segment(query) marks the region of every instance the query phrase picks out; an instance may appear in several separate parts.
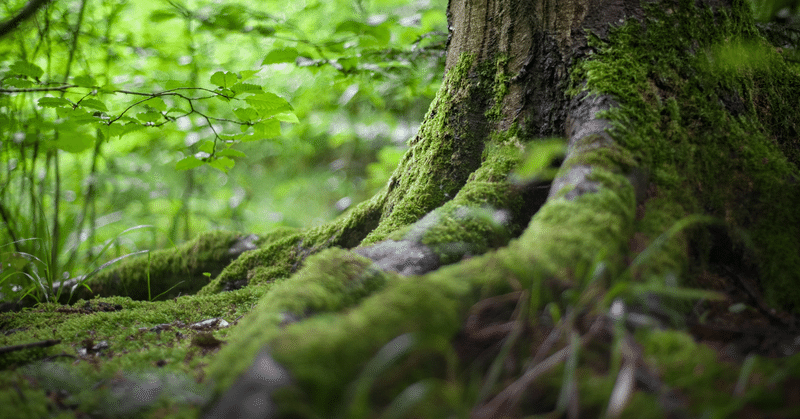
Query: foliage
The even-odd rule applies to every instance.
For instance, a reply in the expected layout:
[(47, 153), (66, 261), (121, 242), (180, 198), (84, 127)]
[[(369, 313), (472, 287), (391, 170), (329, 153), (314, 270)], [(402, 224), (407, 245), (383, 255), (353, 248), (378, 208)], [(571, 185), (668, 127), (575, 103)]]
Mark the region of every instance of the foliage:
[[(382, 187), (436, 91), (442, 72), (445, 32), (443, 1), (299, 2), (272, 5), (253, 1), (238, 2), (129, 0), (92, 2), (76, 0), (50, 3), (0, 42), (0, 157), (4, 169), (0, 177), (0, 299), (8, 300), (19, 290), (37, 289), (32, 296), (40, 299), (56, 281), (85, 274), (108, 259), (188, 239), (201, 231), (218, 228), (262, 232), (275, 225), (308, 226), (321, 223)], [(16, 14), (26, 2), (14, 0), (0, 7), (0, 21)], [(119, 237), (127, 227), (149, 226)]]

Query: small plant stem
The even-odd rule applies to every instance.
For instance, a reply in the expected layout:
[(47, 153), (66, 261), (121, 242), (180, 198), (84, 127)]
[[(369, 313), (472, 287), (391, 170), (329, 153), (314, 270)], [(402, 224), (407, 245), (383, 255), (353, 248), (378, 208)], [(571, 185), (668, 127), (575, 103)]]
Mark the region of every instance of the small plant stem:
[(53, 199), (54, 203), (53, 220), (53, 226), (51, 236), (51, 257), (49, 270), (50, 274), (48, 278), (51, 283), (55, 283), (59, 275), (58, 258), (60, 234), (60, 225), (59, 221), (60, 205), (61, 187), (58, 150), (54, 150), (53, 163), (55, 189)]
[(148, 301), (152, 301), (151, 293), (150, 278), (151, 255), (151, 254), (152, 253), (148, 252), (148, 261), (146, 275), (147, 281)]
[(193, 193), (195, 184), (194, 171), (186, 171), (187, 177), (187, 187), (185, 191), (184, 202), (184, 207), (183, 211), (184, 217), (184, 241), (187, 241), (191, 239), (191, 233), (190, 216), (191, 212), (190, 203), (191, 196)]
[(8, 214), (2, 202), (0, 202), (0, 215), (2, 219), (5, 224), (6, 230), (14, 246), (15, 252), (20, 252), (21, 250), (19, 245), (18, 240), (12, 227), (12, 223)]
[[(28, 173), (28, 180), (29, 204), (30, 212), (32, 215), (32, 225), (37, 226), (37, 218), (39, 217), (39, 213), (34, 210), (36, 202), (35, 179), (35, 168), (38, 157), (39, 145), (39, 140), (34, 143), (31, 159), (30, 158), (31, 164), (30, 170)], [(22, 155), (23, 161), (27, 160)], [(23, 150), (21, 146), (21, 154)], [(24, 185), (20, 187), (24, 188)]]
[(78, 255), (83, 227), (88, 215), (89, 221), (88, 223), (89, 233), (86, 240), (88, 244), (86, 252), (86, 259), (89, 260), (93, 259), (92, 248), (94, 242), (96, 206), (97, 163), (101, 149), (102, 141), (100, 134), (100, 130), (98, 129), (93, 152), (91, 166), (88, 178), (88, 183), (84, 197), (84, 204), (76, 225), (75, 230), (77, 236), (77, 242), (73, 249), (69, 259), (71, 263), (76, 260)]

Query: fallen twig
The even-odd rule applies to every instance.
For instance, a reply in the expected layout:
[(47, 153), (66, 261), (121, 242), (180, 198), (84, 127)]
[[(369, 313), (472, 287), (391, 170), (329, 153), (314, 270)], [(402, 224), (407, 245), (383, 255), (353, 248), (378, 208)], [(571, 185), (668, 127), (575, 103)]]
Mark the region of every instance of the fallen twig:
[(39, 347), (46, 347), (53, 346), (57, 344), (61, 343), (61, 340), (52, 340), (47, 340), (28, 343), (23, 344), (0, 347), (0, 354), (7, 353), (30, 348)]

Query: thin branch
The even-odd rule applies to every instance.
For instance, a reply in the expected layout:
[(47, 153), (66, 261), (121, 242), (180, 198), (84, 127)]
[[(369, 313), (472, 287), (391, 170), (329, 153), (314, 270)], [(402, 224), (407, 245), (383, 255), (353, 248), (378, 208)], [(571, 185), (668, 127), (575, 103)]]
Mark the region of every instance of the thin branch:
[(18, 89), (0, 89), (0, 93), (14, 94), (17, 93), (42, 92), (61, 91), (65, 91), (70, 88), (80, 87), (76, 85), (61, 85), (63, 86), (51, 87), (28, 88)]
[(18, 25), (35, 14), (38, 10), (46, 5), (51, 0), (31, 0), (17, 15), (4, 22), (0, 23), (0, 38), (4, 37), (16, 29)]

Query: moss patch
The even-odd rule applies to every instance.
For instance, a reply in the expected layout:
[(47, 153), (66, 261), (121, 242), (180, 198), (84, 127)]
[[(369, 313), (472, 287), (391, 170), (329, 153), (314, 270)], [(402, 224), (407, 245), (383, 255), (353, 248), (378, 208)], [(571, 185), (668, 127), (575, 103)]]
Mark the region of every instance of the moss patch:
[[(220, 347), (204, 343), (212, 340), (227, 341), (230, 329), (221, 326), (193, 327), (196, 323), (213, 318), (222, 318), (232, 325), (255, 305), (262, 291), (254, 287), (212, 296), (186, 296), (159, 302), (136, 301), (126, 297), (109, 297), (77, 302), (71, 306), (48, 303), (16, 313), (0, 313), (0, 347), (53, 339), (61, 343), (45, 348), (34, 348), (7, 353), (0, 357), (0, 392), (7, 414), (18, 418), (38, 417), (36, 403), (70, 417), (96, 413), (104, 417), (145, 416), (157, 412), (170, 417), (192, 417), (210, 396), (207, 386), (195, 384), (205, 376), (204, 367)], [(131, 396), (136, 391), (143, 392), (138, 396)]]
[(159, 250), (151, 252), (147, 255), (125, 259), (99, 272), (84, 282), (89, 288), (79, 285), (72, 294), (67, 289), (61, 294), (63, 301), (96, 296), (127, 296), (136, 300), (167, 299), (175, 296), (195, 293), (208, 283), (211, 277), (217, 276), (236, 256), (229, 251), (236, 241), (245, 236), (237, 232), (214, 231), (202, 234), (192, 241), (183, 244), (174, 249)]
[[(725, 221), (731, 229), (750, 231), (765, 295), (772, 304), (793, 309), (800, 307), (800, 291), (796, 286), (800, 269), (800, 213), (795, 209), (800, 197), (800, 175), (796, 153), (798, 121), (796, 104), (800, 102), (800, 74), (760, 37), (754, 25), (747, 2), (735, 1), (732, 10), (699, 9), (691, 1), (681, 1), (678, 7), (649, 5), (646, 29), (641, 22), (631, 21), (611, 31), (607, 40), (592, 39), (595, 56), (576, 67), (575, 80), (586, 80), (585, 90), (613, 95), (621, 105), (605, 114), (615, 127), (612, 134), (643, 166), (652, 168), (651, 179), (658, 188), (664, 202), (678, 203), (687, 213), (705, 213)], [(738, 62), (729, 60), (726, 51), (750, 44), (768, 65), (755, 61)], [(656, 210), (651, 203), (647, 210)]]

